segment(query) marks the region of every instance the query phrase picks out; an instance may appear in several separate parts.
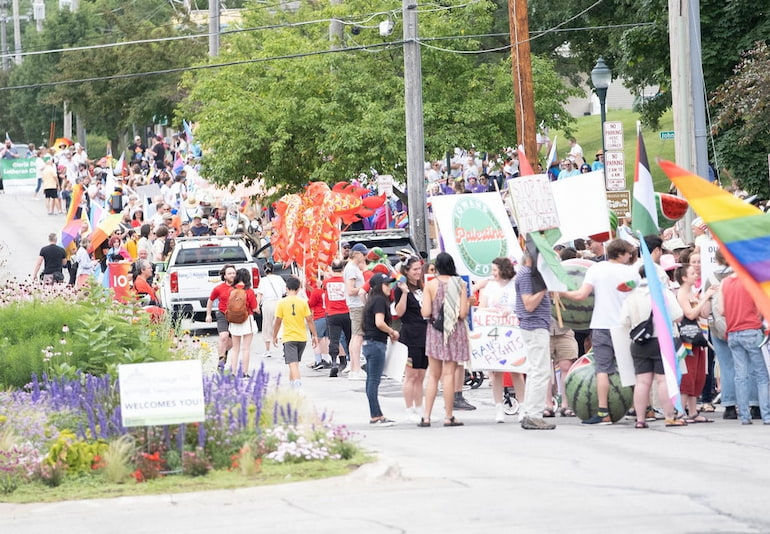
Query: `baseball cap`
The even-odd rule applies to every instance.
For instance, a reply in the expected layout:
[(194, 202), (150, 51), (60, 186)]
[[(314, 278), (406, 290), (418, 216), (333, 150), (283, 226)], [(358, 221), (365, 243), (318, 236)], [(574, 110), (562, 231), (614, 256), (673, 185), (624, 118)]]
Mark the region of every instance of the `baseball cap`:
[(361, 243), (357, 243), (351, 248), (352, 252), (360, 252), (365, 255), (369, 252), (366, 246)]
[(669, 271), (681, 267), (681, 263), (676, 262), (673, 255), (669, 254), (663, 254), (660, 258), (660, 265), (665, 271)]
[(351, 244), (348, 242), (346, 242), (341, 245), (341, 247), (344, 249), (349, 249), (351, 248)]
[(369, 283), (370, 287), (374, 287), (379, 286), (385, 284), (390, 284), (396, 281), (396, 280), (388, 275), (381, 273), (376, 273), (370, 278)]

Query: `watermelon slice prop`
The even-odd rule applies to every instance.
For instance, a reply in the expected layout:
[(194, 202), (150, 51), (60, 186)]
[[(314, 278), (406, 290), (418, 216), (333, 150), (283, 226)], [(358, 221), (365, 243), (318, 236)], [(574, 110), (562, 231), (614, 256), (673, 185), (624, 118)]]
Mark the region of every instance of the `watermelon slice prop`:
[(658, 219), (658, 226), (662, 229), (670, 228), (688, 212), (689, 204), (687, 200), (678, 196), (665, 193), (656, 192), (655, 197)]

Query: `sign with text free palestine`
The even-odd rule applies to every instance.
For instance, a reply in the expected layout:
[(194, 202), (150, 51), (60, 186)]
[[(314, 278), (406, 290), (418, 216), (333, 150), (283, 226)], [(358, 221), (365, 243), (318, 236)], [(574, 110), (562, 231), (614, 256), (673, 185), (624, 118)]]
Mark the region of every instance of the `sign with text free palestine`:
[(485, 279), (491, 275), (492, 260), (498, 257), (507, 257), (521, 262), (522, 252), (499, 193), (494, 192), (438, 196), (431, 197), (431, 205), (439, 231), (443, 250), (451, 255), (454, 259), (458, 274), (469, 276), (471, 280)]
[(9, 180), (36, 179), (37, 175), (36, 171), (35, 158), (24, 158), (6, 159), (0, 159), (0, 176), (5, 180)]
[(515, 372), (525, 373), (528, 371), (527, 350), (526, 345), (522, 339), (515, 315), (511, 313), (505, 315), (499, 309), (473, 307), (471, 315), (472, 319), (472, 329), (469, 335), (471, 350), (471, 364), (473, 370), (481, 370)]
[(184, 360), (180, 361), (159, 362), (119, 365), (118, 369), (122, 422), (124, 427), (144, 426), (201, 422), (205, 420), (205, 408), (203, 392), (202, 366), (200, 360)]

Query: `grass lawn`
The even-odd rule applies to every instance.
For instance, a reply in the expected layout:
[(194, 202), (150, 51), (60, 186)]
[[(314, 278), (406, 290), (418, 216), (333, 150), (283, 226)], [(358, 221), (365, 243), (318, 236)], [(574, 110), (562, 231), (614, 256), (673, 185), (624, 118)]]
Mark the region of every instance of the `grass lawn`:
[(262, 465), (261, 471), (250, 477), (243, 474), (239, 471), (211, 471), (207, 476), (195, 477), (179, 475), (170, 475), (140, 483), (131, 479), (122, 484), (108, 483), (98, 475), (90, 475), (68, 478), (59, 486), (51, 488), (37, 482), (20, 485), (12, 494), (0, 494), (0, 502), (11, 503), (37, 503), (143, 495), (167, 494), (241, 488), (318, 479), (346, 475), (366, 463), (374, 461), (374, 457), (359, 452), (349, 460), (321, 460), (296, 463), (281, 463), (267, 462)]
[[(655, 161), (658, 157), (671, 161), (675, 161), (675, 155), (674, 140), (660, 140), (660, 131), (673, 131), (673, 116), (670, 110), (662, 116), (660, 123), (660, 130), (652, 131), (642, 131), (656, 191), (668, 192), (670, 182)], [(639, 115), (631, 110), (608, 110), (606, 120), (623, 122), (624, 142), (624, 158), (627, 189), (631, 190), (633, 181), (636, 158), (636, 125)], [(573, 134), (584, 151), (584, 155), (590, 164), (594, 159), (594, 155), (602, 146), (600, 115), (578, 117)], [(551, 132), (551, 137), (557, 135), (557, 152), (559, 157), (564, 158), (569, 150), (568, 139), (563, 132)]]

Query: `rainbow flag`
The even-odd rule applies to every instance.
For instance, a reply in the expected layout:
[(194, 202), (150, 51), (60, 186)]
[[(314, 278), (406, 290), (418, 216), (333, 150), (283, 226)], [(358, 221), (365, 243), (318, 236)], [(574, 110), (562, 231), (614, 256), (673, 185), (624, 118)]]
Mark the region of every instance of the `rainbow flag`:
[(60, 232), (60, 240), (61, 246), (65, 248), (74, 241), (76, 237), (79, 233), (81, 224), (81, 219), (73, 219), (73, 220), (66, 222), (64, 226)]
[(709, 227), (723, 254), (751, 295), (764, 317), (770, 317), (770, 216), (753, 206), (723, 190), (704, 179), (668, 161), (660, 160), (660, 166), (690, 205)]
[(657, 276), (657, 272), (649, 250), (641, 234), (638, 234), (651, 300), (654, 326), (662, 358), (668, 394), (673, 405), (679, 412), (683, 411), (679, 386), (681, 379), (674, 340), (674, 334), (671, 320), (665, 300), (664, 290)]

